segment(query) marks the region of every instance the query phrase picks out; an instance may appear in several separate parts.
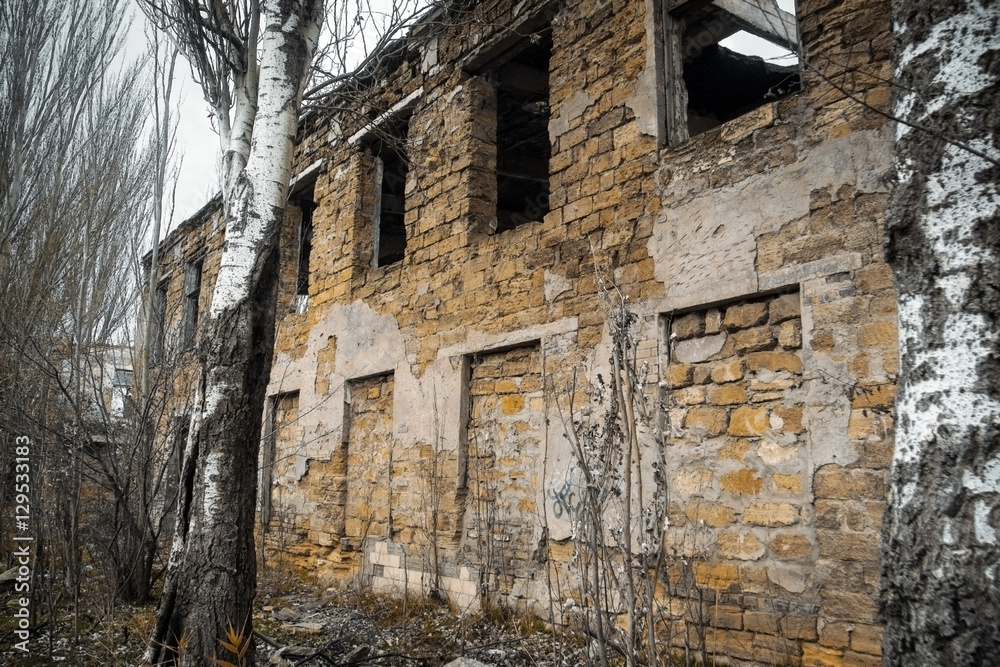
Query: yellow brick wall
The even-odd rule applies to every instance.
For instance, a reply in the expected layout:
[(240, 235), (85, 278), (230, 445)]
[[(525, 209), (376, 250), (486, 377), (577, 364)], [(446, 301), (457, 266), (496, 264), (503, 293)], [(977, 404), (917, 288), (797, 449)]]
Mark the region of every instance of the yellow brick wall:
[[(889, 2), (800, 0), (797, 14), (806, 61), (803, 91), (676, 145), (666, 145), (656, 80), (657, 2), (641, 0), (610, 3), (570, 0), (551, 10), (552, 50), (549, 68), (550, 208), (543, 220), (495, 234), (496, 90), (467, 60), (509, 34), (494, 22), (510, 20), (514, 2), (495, 3), (497, 15), (439, 32), (402, 57), (398, 69), (356, 103), (361, 113), (332, 118), (312, 111), (301, 127), (295, 170), (317, 165), (311, 283), (305, 308), (292, 308), (299, 213), (290, 207), (283, 230), (280, 311), (269, 395), (297, 392), (300, 438), (282, 480), (283, 512), (297, 515), (294, 541), (267, 537), (267, 548), (325, 579), (367, 573), (377, 585), (423, 585), (472, 602), (481, 580), (489, 579), (469, 509), (479, 497), (461, 484), (480, 465), (515, 491), (501, 498), (522, 515), (500, 540), (522, 579), (499, 589), (520, 605), (546, 609), (546, 569), (535, 565), (543, 533), (556, 572), (572, 591), (571, 522), (572, 453), (565, 434), (566, 409), (589, 410), (589, 389), (608, 365), (607, 294), (624, 296), (637, 316), (639, 352), (653, 386), (665, 384), (676, 492), (671, 508), (671, 544), (691, 555), (698, 584), (719, 591), (711, 612), (719, 619), (707, 641), (738, 657), (770, 650), (815, 665), (872, 664), (879, 654), (875, 604), (879, 531), (892, 438), (892, 404), (896, 366), (895, 291), (882, 251), (890, 136), (885, 118), (860, 103), (887, 106)], [(374, 186), (361, 142), (347, 142), (360, 123), (419, 91), (410, 106), (404, 260), (372, 269)], [(189, 222), (171, 237), (163, 261), (174, 304), (179, 303), (184, 258), (206, 243), (205, 308), (222, 243), (217, 213)], [(723, 347), (701, 361), (682, 360), (677, 351), (724, 332)], [(178, 355), (177, 400), (192, 386), (191, 356)], [(513, 370), (511, 354), (528, 354), (523, 369)], [(378, 376), (379, 396), (368, 397)]]

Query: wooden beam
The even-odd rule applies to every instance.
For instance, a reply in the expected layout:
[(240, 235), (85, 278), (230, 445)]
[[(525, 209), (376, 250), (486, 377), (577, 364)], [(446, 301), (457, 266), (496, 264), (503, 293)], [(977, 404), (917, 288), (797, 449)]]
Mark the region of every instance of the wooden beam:
[(714, 0), (713, 5), (733, 18), (743, 30), (784, 47), (796, 53), (800, 49), (795, 16), (780, 9), (775, 0)]

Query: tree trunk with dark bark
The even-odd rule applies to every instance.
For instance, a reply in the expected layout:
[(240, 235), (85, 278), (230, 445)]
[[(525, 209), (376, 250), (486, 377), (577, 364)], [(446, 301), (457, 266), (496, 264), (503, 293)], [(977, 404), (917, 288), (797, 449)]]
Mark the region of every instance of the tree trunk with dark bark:
[[(181, 512), (172, 560), (177, 556), (182, 559), (166, 582), (162, 606), (171, 613), (162, 617), (167, 648), (180, 646), (181, 664), (209, 664), (207, 658), (217, 656), (235, 663), (234, 656), (226, 654), (219, 643), (230, 626), (250, 640), (252, 603), (256, 592), (256, 565), (253, 537), (261, 415), (273, 348), (276, 272), (276, 254), (272, 251), (256, 269), (254, 279), (257, 288), (251, 301), (243, 307), (223, 313), (206, 327), (202, 353), (207, 371), (202, 380), (203, 419), (191, 439), (183, 471)], [(163, 656), (169, 664), (172, 656)]]
[(895, 153), (898, 180), (888, 213), (889, 255), (898, 286), (901, 360), (895, 450), (883, 539), (882, 612), (886, 625), (883, 647), (886, 665), (991, 665), (1000, 660), (1000, 299), (1000, 25), (1000, 3), (990, 0), (894, 0), (895, 60), (894, 114), (897, 118)]
[[(259, 77), (255, 23), (246, 37), (245, 70), (232, 74), (234, 103), (216, 107), (223, 143), (223, 203), (225, 218), (225, 242), (210, 308), (199, 333), (198, 354), (202, 369), (190, 432), (183, 459), (177, 525), (156, 623), (146, 657), (153, 664), (211, 665), (216, 658), (240, 665), (254, 663), (251, 611), (256, 589), (256, 565), (253, 536), (261, 419), (274, 346), (277, 265), (276, 242), (286, 200), (301, 96), (322, 21), (323, 0), (263, 0), (258, 7), (261, 28)], [(231, 627), (251, 646), (242, 660), (220, 644)], [(197, 51), (201, 17), (186, 35), (188, 52)], [(214, 98), (230, 100), (228, 93)]]

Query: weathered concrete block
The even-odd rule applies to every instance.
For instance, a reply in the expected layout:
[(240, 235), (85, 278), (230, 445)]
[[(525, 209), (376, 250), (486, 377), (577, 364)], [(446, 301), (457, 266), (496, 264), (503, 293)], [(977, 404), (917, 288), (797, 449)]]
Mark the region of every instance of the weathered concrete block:
[[(677, 361), (686, 364), (693, 364), (707, 361), (720, 352), (726, 342), (728, 336), (724, 333), (700, 337), (680, 341), (675, 344), (674, 353)], [(768, 330), (768, 339), (771, 334)]]
[(729, 434), (735, 436), (742, 437), (761, 436), (769, 427), (768, 409), (765, 407), (752, 407), (744, 406), (736, 409), (733, 413), (729, 423)]
[(726, 328), (730, 331), (757, 326), (766, 322), (768, 318), (768, 304), (765, 302), (755, 302), (731, 306), (726, 309), (723, 322)]

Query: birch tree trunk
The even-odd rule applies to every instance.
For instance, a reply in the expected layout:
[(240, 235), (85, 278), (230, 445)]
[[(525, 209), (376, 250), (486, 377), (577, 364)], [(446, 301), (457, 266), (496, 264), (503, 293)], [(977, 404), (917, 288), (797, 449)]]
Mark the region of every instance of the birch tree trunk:
[[(225, 220), (225, 245), (208, 315), (200, 331), (198, 352), (202, 371), (194, 417), (184, 455), (177, 526), (156, 625), (146, 658), (152, 663), (209, 665), (214, 657), (237, 662), (219, 643), (230, 626), (251, 642), (251, 609), (256, 583), (253, 533), (261, 417), (273, 350), (276, 272), (276, 236), (286, 199), (301, 96), (321, 24), (323, 0), (265, 0), (259, 8), (251, 0), (250, 24), (259, 12), (261, 31), (259, 74), (256, 65), (256, 28), (246, 36), (246, 70), (232, 73), (232, 100), (227, 86), (215, 103), (223, 146), (223, 196)], [(252, 647), (245, 664), (254, 664)]]
[(895, 143), (898, 182), (888, 213), (890, 259), (898, 285), (901, 359), (895, 452), (883, 540), (882, 611), (885, 622), (884, 657), (886, 665), (994, 665), (1000, 654), (1000, 325), (1000, 144), (1000, 4), (989, 0), (894, 0), (895, 52), (894, 113), (898, 120)]

